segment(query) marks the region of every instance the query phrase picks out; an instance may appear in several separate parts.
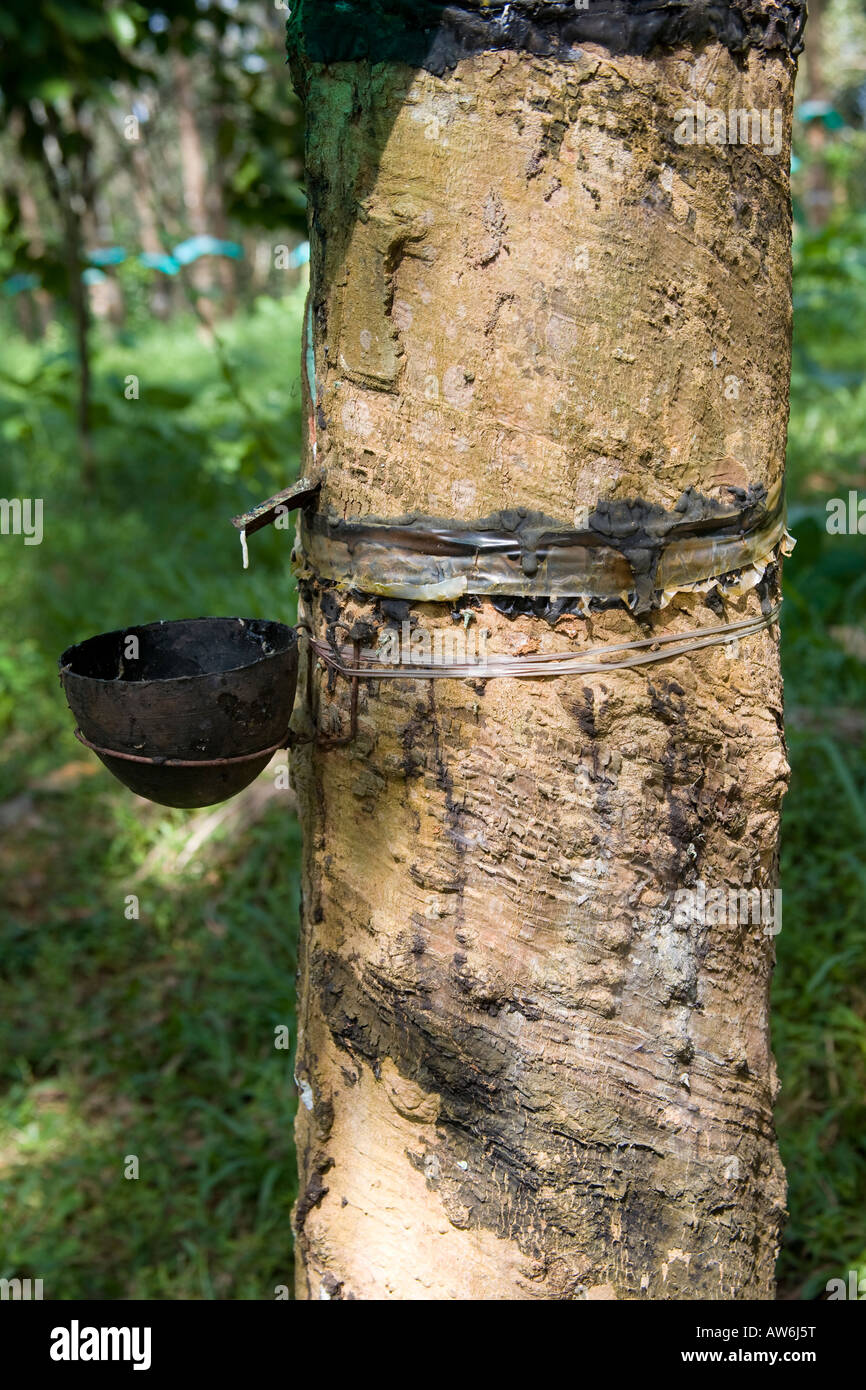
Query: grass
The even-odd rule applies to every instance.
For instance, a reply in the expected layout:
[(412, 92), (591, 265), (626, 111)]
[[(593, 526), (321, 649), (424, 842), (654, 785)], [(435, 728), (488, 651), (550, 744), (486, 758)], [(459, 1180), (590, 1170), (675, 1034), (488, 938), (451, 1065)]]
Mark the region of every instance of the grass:
[(866, 916), (866, 731), (864, 642), (866, 607), (865, 538), (828, 535), (826, 502), (855, 488), (866, 498), (866, 383), (861, 352), (866, 330), (866, 224), (850, 216), (816, 234), (799, 233), (795, 261), (795, 343), (788, 473), (791, 525), (799, 544), (786, 566), (782, 649), (792, 781), (783, 814), (782, 855), (784, 927), (777, 941), (777, 962), (772, 999), (773, 1041), (782, 1087), (776, 1114), (780, 1145), (788, 1176), (790, 1217), (778, 1267), (781, 1297), (811, 1300), (822, 1293), (830, 1277), (845, 1277), (852, 1268), (866, 1276)]
[[(188, 852), (195, 827), (203, 837), (210, 822), (135, 800), (103, 774), (89, 776), (92, 760), (76, 745), (57, 679), (56, 657), (69, 642), (122, 623), (209, 613), (294, 618), (294, 600), (284, 533), (261, 532), (250, 542), (251, 568), (244, 574), (231, 516), (290, 481), (298, 471), (296, 362), (301, 300), (299, 292), (279, 304), (264, 300), (223, 330), (230, 361), (256, 413), (254, 428), (215, 371), (213, 353), (191, 323), (175, 323), (99, 351), (93, 483), (82, 482), (73, 449), (70, 363), (61, 350), (40, 354), (6, 333), (0, 352), (0, 431), (6, 439), (0, 495), (43, 497), (46, 535), (40, 548), (7, 536), (0, 545), (0, 588), (11, 595), (16, 619), (0, 635), (1, 871), (7, 898), (0, 937), (0, 1276), (43, 1278), (46, 1298), (266, 1299), (293, 1281), (289, 1217), (296, 1184), (291, 1125), (295, 1103), (291, 1052), (275, 1047), (275, 1028), (287, 1024), (293, 1038), (299, 835), (289, 797), (267, 772), (193, 855)], [(139, 375), (140, 399), (125, 399), (124, 379)], [(128, 917), (130, 894), (139, 898), (139, 919)]]
[[(210, 824), (135, 801), (103, 775), (88, 776), (57, 686), (55, 658), (70, 641), (119, 624), (204, 613), (292, 618), (293, 601), (284, 534), (264, 530), (251, 540), (252, 569), (244, 574), (229, 517), (297, 475), (299, 295), (278, 303), (262, 300), (224, 329), (226, 351), (249, 408), (241, 408), (193, 324), (179, 320), (100, 347), (97, 359), (97, 431), (92, 483), (81, 481), (72, 436), (72, 368), (60, 334), (38, 351), (7, 330), (0, 341), (0, 495), (45, 498), (45, 541), (40, 548), (0, 542), (0, 583), (16, 618), (0, 632), (0, 815), (9, 821), (0, 844), (0, 873), (9, 888), (0, 946), (0, 1276), (42, 1277), (48, 1298), (262, 1298), (291, 1282), (289, 1210), (294, 1197), (291, 1056), (274, 1047), (274, 1027), (293, 1024), (298, 835), (289, 804), (270, 792), (269, 777), (192, 852), (191, 838)], [(792, 778), (783, 827), (784, 921), (773, 993), (773, 1036), (782, 1084), (777, 1118), (792, 1211), (779, 1265), (780, 1297), (819, 1297), (829, 1279), (866, 1264), (866, 930), (861, 906), (866, 888), (865, 540), (826, 534), (825, 501), (850, 486), (866, 491), (866, 388), (861, 359), (866, 330), (865, 234), (857, 219), (797, 245), (797, 326), (789, 464), (792, 526), (800, 541), (787, 567), (783, 641)], [(124, 916), (130, 893), (141, 901), (138, 921)], [(124, 395), (130, 374), (139, 378), (139, 400)], [(124, 1177), (130, 1154), (138, 1157), (139, 1177)]]
[[(0, 1056), (4, 1057), (0, 1139), (0, 1218), (3, 1274), (44, 1279), (46, 1298), (273, 1299), (276, 1285), (291, 1285), (290, 1208), (296, 1191), (291, 1125), (294, 1104), (291, 1054), (275, 1048), (275, 1027), (293, 1024), (295, 886), (299, 851), (297, 824), (283, 794), (255, 827), (210, 843), (206, 860), (176, 876), (142, 868), (155, 846), (166, 853), (188, 837), (188, 816), (139, 805), (97, 775), (62, 793), (47, 794), (2, 845), (2, 871), (13, 880), (12, 917), (5, 923), (3, 949), (5, 980), (0, 1001)], [(129, 895), (139, 897), (139, 920), (127, 920)]]

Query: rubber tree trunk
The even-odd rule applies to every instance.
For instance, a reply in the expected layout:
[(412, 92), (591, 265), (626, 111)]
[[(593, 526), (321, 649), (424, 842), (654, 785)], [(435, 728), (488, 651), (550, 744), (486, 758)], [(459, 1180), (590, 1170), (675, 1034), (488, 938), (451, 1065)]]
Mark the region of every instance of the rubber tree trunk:
[[(771, 1117), (777, 1083), (768, 1038), (768, 992), (775, 942), (760, 926), (678, 922), (672, 903), (688, 887), (774, 886), (786, 767), (777, 631), (768, 629), (730, 649), (708, 648), (643, 670), (544, 680), (362, 682), (357, 739), (336, 750), (300, 749), (293, 766), (305, 833), (298, 1045), (300, 1196), (296, 1210), (298, 1297), (358, 1299), (769, 1299), (786, 1193)], [(434, 517), (449, 525), (528, 514), (630, 534), (636, 571), (645, 519), (779, 492), (785, 457), (790, 329), (789, 131), (799, 19), (791, 6), (716, 7), (716, 20), (654, 8), (652, 24), (623, 5), (464, 5), (419, 36), (404, 5), (346, 7), (338, 27), (310, 0), (289, 21), (290, 54), (307, 106), (314, 360), (307, 468), (322, 480), (317, 510), (334, 520)], [(677, 592), (664, 609), (617, 602), (584, 615), (539, 600), (394, 603), (332, 585), (302, 569), (302, 611), (320, 638), (366, 637), (389, 622), (487, 629), (489, 653), (584, 648), (755, 615), (778, 594), (777, 564), (745, 593)], [(678, 143), (676, 123), (699, 103), (780, 113), (782, 148)], [(349, 686), (317, 665), (308, 671), (308, 711), (321, 728), (348, 728)]]

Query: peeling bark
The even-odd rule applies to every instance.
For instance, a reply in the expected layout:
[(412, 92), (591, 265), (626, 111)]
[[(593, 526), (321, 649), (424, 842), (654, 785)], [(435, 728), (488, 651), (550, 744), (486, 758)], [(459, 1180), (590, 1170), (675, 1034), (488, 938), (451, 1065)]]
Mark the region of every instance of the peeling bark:
[[(680, 923), (673, 909), (678, 889), (776, 885), (779, 808), (787, 778), (776, 633), (764, 631), (729, 651), (714, 647), (647, 668), (574, 679), (362, 682), (358, 738), (340, 751), (298, 750), (293, 773), (305, 831), (298, 1055), (301, 1196), (296, 1213), (299, 1297), (413, 1299), (769, 1299), (785, 1194), (771, 1117), (776, 1084), (766, 1017), (774, 938), (757, 925)], [(643, 56), (588, 44), (568, 57), (474, 52), (442, 75), (396, 63), (294, 61), (308, 100), (316, 425), (320, 512), (333, 522), (434, 515), (467, 522), (518, 506), (570, 526), (603, 503), (674, 511), (688, 489), (719, 505), (738, 495), (777, 494), (783, 475), (790, 343), (788, 150), (793, 60), (775, 47), (736, 54), (719, 41)], [(404, 618), (429, 630), (469, 622), (488, 631), (491, 653), (580, 649), (755, 615), (779, 594), (773, 565), (747, 594), (681, 593), (661, 613), (600, 604), (587, 618), (539, 600), (401, 604), (305, 579), (301, 611), (320, 638), (366, 640)], [(784, 150), (677, 144), (675, 112), (702, 98), (708, 106), (778, 108), (784, 113)], [(347, 684), (311, 667), (304, 680), (311, 719), (348, 730)]]

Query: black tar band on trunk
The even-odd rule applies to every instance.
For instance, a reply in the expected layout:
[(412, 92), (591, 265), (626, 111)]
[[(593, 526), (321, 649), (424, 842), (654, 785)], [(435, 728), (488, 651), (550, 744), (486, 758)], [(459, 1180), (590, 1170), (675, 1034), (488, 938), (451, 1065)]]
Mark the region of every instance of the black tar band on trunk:
[(461, 4), (448, 4), (438, 0), (295, 0), (287, 28), (290, 61), (302, 57), (308, 62), (328, 64), (341, 61), (400, 62), (440, 75), (454, 68), (461, 59), (486, 51), (509, 50), (568, 59), (581, 44), (600, 44), (614, 54), (647, 55), (654, 51), (717, 41), (734, 54), (742, 55), (751, 49), (797, 56), (803, 48), (802, 32), (806, 14), (805, 0), (587, 0), (586, 8), (577, 8), (573, 0), (514, 0), (510, 3), (486, 3), (482, 0), (466, 0)]

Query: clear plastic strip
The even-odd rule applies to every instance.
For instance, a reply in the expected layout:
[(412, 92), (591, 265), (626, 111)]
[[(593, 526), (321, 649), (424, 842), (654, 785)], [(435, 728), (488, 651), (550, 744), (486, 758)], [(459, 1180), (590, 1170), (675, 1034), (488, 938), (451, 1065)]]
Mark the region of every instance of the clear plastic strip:
[(533, 678), (592, 674), (604, 671), (629, 669), (680, 656), (689, 652), (745, 638), (772, 626), (777, 622), (781, 607), (780, 603), (761, 616), (732, 623), (660, 635), (632, 642), (611, 644), (591, 649), (578, 655), (569, 652), (492, 657), (482, 662), (426, 665), (384, 662), (372, 651), (361, 651), (356, 665), (349, 662), (347, 648), (333, 649), (327, 644), (312, 638), (309, 643), (317, 656), (331, 669), (344, 676), (378, 679), (402, 679)]
[(302, 513), (295, 565), (298, 576), (330, 580), (341, 587), (375, 595), (414, 601), (452, 601), (465, 594), (564, 597), (603, 600), (619, 599), (635, 611), (658, 606), (657, 594), (681, 591), (698, 583), (768, 562), (777, 546), (786, 543), (784, 510), (780, 504), (745, 533), (732, 527), (661, 538), (637, 551), (622, 550), (598, 536), (580, 532), (542, 534), (528, 538), (456, 529), (450, 532), (408, 525), (375, 523), (330, 523), (324, 516)]

